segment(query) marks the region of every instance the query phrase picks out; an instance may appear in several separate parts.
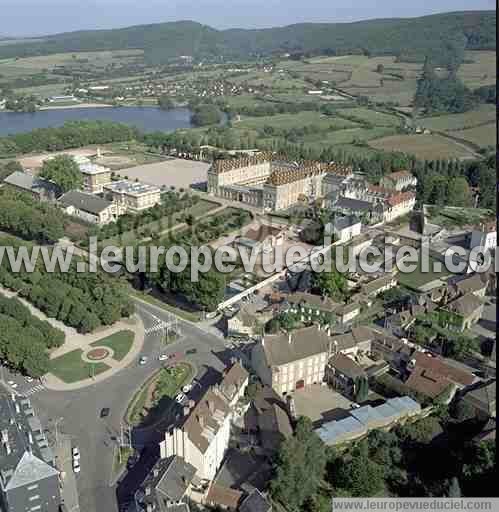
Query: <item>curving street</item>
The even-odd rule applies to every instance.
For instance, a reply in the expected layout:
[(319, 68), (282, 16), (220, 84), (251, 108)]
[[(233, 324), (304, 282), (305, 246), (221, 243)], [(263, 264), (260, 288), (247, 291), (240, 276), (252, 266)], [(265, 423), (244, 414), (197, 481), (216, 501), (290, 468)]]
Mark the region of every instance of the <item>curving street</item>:
[[(203, 389), (216, 381), (219, 373), (235, 354), (228, 349), (222, 337), (214, 334), (214, 328), (204, 328), (178, 319), (181, 335), (180, 339), (166, 346), (161, 344), (160, 331), (156, 328), (159, 320), (166, 322), (171, 318), (171, 314), (155, 306), (136, 301), (137, 311), (144, 323), (146, 336), (142, 351), (134, 362), (108, 379), (83, 389), (69, 392), (41, 391), (30, 397), (42, 420), (50, 427), (58, 417), (65, 418), (59, 425), (59, 431), (69, 435), (80, 448), (82, 469), (77, 478), (81, 512), (111, 512), (118, 511), (116, 483), (112, 481), (114, 457), (121, 422), (129, 402), (137, 390), (163, 364), (157, 359), (160, 353), (172, 354), (179, 353), (197, 369), (196, 381), (201, 384), (193, 388), (193, 399)], [(133, 444), (143, 451), (141, 463), (126, 478), (140, 480), (149, 463), (153, 463), (156, 456), (157, 444), (166, 423), (151, 428), (139, 429), (132, 431)], [(105, 419), (100, 419), (100, 410), (105, 407), (110, 408), (110, 414)], [(142, 366), (137, 363), (141, 356), (148, 356), (148, 362)], [(196, 349), (196, 354), (184, 355), (188, 349)], [(126, 501), (128, 496), (120, 496), (120, 501)]]

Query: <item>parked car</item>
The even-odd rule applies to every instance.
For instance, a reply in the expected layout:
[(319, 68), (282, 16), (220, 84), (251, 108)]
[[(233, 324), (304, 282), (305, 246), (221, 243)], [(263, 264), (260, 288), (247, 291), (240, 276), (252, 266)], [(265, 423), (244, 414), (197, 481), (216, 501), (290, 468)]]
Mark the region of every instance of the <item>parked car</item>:
[(193, 348), (191, 349), (190, 349), (186, 351), (186, 355), (190, 355), (195, 354), (197, 353), (197, 349)]
[(146, 356), (142, 356), (139, 361), (140, 366), (141, 365), (145, 365), (147, 362), (148, 358)]
[(80, 459), (80, 455), (79, 448), (76, 446), (72, 448), (72, 453), (73, 459), (74, 461), (78, 461)]
[(184, 393), (180, 393), (175, 397), (175, 401), (180, 404), (182, 404), (187, 398), (187, 397)]
[(28, 376), (26, 376), (25, 379), (26, 382), (29, 383), (33, 382), (34, 379), (32, 377)]
[(163, 361), (168, 360), (169, 356), (166, 354), (161, 354), (158, 359), (160, 360), (158, 361)]
[(106, 407), (101, 409), (100, 416), (101, 418), (105, 418), (105, 417), (109, 416), (110, 410), (110, 409)]
[(79, 462), (79, 461), (74, 460), (73, 463), (73, 471), (76, 473), (80, 473), (81, 469)]
[(189, 392), (192, 388), (192, 384), (188, 384), (182, 387), (182, 392), (185, 394)]
[(360, 408), (360, 405), (356, 403), (352, 403), (350, 407), (353, 409), (357, 409)]
[(9, 386), (13, 388), (14, 389), (16, 389), (18, 386), (18, 384), (11, 380), (7, 382)]

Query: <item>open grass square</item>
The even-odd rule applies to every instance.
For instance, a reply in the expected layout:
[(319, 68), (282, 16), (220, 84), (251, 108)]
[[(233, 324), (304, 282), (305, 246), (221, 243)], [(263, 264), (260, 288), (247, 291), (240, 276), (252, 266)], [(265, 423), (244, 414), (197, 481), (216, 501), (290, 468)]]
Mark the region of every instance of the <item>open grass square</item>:
[(127, 330), (122, 330), (111, 335), (107, 337), (97, 341), (91, 344), (91, 346), (96, 347), (106, 347), (112, 349), (114, 354), (113, 357), (116, 360), (121, 361), (129, 352), (133, 344), (134, 339), (134, 335), (133, 331)]
[(65, 383), (72, 383), (87, 379), (97, 375), (109, 369), (110, 367), (104, 363), (88, 363), (82, 360), (83, 351), (80, 349), (76, 349), (50, 361), (50, 372)]

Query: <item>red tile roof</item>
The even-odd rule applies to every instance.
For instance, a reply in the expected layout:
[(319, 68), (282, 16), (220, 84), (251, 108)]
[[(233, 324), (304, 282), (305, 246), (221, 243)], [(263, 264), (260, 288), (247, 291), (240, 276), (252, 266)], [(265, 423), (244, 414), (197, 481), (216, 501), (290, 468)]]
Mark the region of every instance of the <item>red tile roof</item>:
[(452, 366), (439, 357), (432, 357), (425, 353), (418, 352), (415, 356), (416, 364), (416, 369), (421, 369), (428, 370), (459, 385), (468, 386), (472, 384), (475, 380), (475, 376), (470, 372)]
[(410, 200), (415, 199), (416, 196), (414, 192), (402, 192), (392, 195), (388, 200), (389, 205), (393, 207)]
[(410, 376), (405, 383), (407, 387), (414, 391), (425, 395), (431, 398), (435, 398), (445, 391), (452, 383), (445, 377), (431, 370), (416, 367), (412, 372)]

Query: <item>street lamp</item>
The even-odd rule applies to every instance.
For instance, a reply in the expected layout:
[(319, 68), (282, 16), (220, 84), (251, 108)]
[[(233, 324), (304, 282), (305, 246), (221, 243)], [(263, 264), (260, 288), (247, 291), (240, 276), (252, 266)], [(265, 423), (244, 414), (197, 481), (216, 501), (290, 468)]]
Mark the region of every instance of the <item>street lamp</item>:
[(58, 424), (65, 419), (63, 417), (59, 417), (61, 418), (56, 419), (54, 423), (55, 425), (55, 436), (56, 448), (58, 445)]

